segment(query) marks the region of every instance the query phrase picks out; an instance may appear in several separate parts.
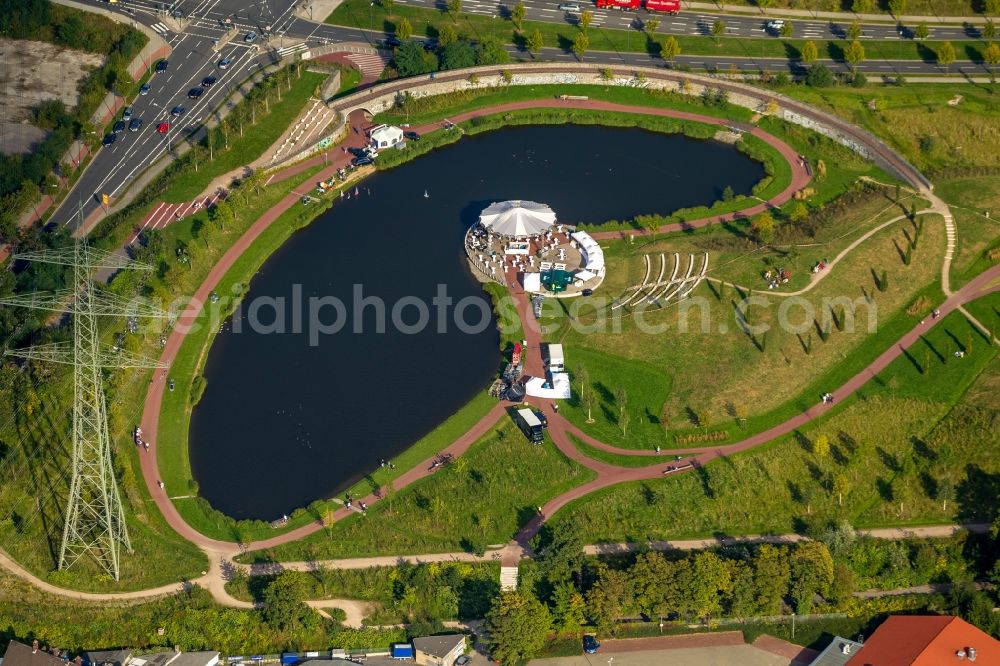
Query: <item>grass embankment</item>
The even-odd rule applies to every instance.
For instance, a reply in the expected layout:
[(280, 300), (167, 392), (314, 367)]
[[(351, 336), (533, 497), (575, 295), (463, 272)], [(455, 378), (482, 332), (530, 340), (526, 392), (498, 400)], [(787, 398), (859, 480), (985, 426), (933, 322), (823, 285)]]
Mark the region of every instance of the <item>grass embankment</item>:
[[(747, 292), (705, 284), (696, 289), (691, 300), (679, 306), (647, 311), (640, 317), (617, 311), (595, 313), (584, 307), (573, 318), (554, 318), (544, 323), (560, 327), (548, 339), (568, 345), (571, 370), (574, 349), (584, 348), (597, 352), (590, 374), (597, 377), (606, 371), (601, 366), (620, 357), (640, 359), (664, 370), (673, 380), (666, 406), (652, 411), (668, 424), (674, 445), (733, 442), (777, 424), (815, 404), (821, 394), (844, 383), (914, 325), (941, 298), (935, 285), (944, 244), (943, 225), (929, 217), (908, 266), (896, 255), (894, 247), (904, 243), (906, 229), (894, 225), (878, 232), (844, 258), (809, 294), (790, 301), (755, 290), (754, 301), (744, 303)], [(620, 242), (604, 252), (609, 265), (608, 296), (615, 299), (628, 285), (642, 282), (643, 264)], [(631, 432), (627, 438), (609, 430), (607, 443), (630, 448), (650, 448), (663, 442), (663, 425), (648, 423), (633, 411)], [(721, 229), (690, 239), (701, 242), (714, 262), (713, 244), (726, 247), (726, 232)], [(580, 428), (597, 437), (595, 426), (586, 424), (576, 409), (565, 412)], [(888, 283), (884, 292), (878, 289), (871, 272), (885, 270)], [(921, 294), (926, 302), (922, 312), (904, 313)], [(619, 409), (613, 402), (594, 416), (599, 421), (606, 412), (615, 418)], [(626, 392), (636, 390), (634, 383), (625, 383)], [(781, 267), (784, 263), (779, 256), (772, 266)], [(671, 249), (668, 236), (661, 251)], [(745, 249), (754, 260), (751, 243)], [(609, 322), (599, 326), (601, 316)]]
[(956, 245), (951, 274), (952, 288), (956, 289), (1000, 261), (1000, 171), (986, 169), (984, 174), (941, 179), (937, 182), (936, 193), (950, 205), (957, 228)]
[(242, 137), (234, 132), (229, 141), (230, 150), (218, 150), (214, 160), (200, 163), (197, 169), (187, 170), (179, 175), (161, 196), (163, 200), (172, 203), (189, 202), (204, 191), (207, 184), (217, 177), (230, 172), (255, 160), (277, 140), (303, 108), (327, 75), (304, 70), (299, 80), (292, 80), (290, 88), (282, 93), (281, 100), (269, 105), (270, 111), (253, 126), (248, 123)]
[(593, 478), (593, 472), (569, 460), (549, 441), (537, 446), (530, 445), (510, 420), (504, 420), (495, 429), (475, 443), (468, 452), (434, 474), (390, 495), (370, 508), (367, 515), (356, 514), (304, 539), (272, 549), (240, 555), (240, 561), (305, 560), (373, 555), (459, 551), (482, 552), (487, 546), (504, 544), (550, 499)]
[[(695, 473), (614, 487), (574, 502), (555, 519), (572, 521), (588, 542), (698, 537), (726, 534), (779, 533), (800, 530), (832, 520), (846, 520), (858, 526), (884, 526), (989, 519), (990, 504), (981, 500), (985, 481), (1000, 470), (996, 416), (998, 407), (996, 387), (1000, 371), (996, 347), (989, 347), (962, 316), (952, 313), (862, 390), (860, 396), (798, 432), (746, 453), (713, 462)], [(970, 345), (963, 359), (954, 358), (952, 351)], [(830, 441), (826, 451), (815, 444), (822, 434)], [(954, 489), (945, 509), (946, 486)], [(975, 382), (984, 389), (967, 390)]]
[(0, 626), (4, 626), (4, 638), (15, 638), (30, 643), (33, 637), (50, 646), (71, 646), (72, 650), (82, 650), (81, 646), (125, 646), (140, 653), (170, 651), (180, 645), (185, 651), (216, 650), (226, 655), (243, 654), (276, 654), (293, 646), (301, 648), (387, 648), (391, 642), (406, 639), (403, 629), (343, 629), (338, 623), (320, 618), (306, 627), (282, 630), (265, 624), (260, 613), (254, 610), (227, 608), (215, 604), (207, 590), (196, 588), (190, 592), (141, 603), (88, 603), (45, 594), (2, 571), (0, 575)]
[[(368, 29), (373, 20), (376, 27), (386, 33), (394, 33), (399, 22), (405, 18), (411, 23), (414, 35), (437, 39), (440, 28), (449, 23), (460, 36), (476, 40), (491, 38), (525, 48), (526, 36), (537, 30), (542, 34), (544, 47), (553, 47), (568, 51), (581, 28), (575, 26), (575, 16), (560, 23), (524, 20), (520, 34), (512, 22), (476, 14), (460, 14), (456, 16), (437, 10), (393, 4), (391, 15), (381, 6), (371, 15), (372, 7), (361, 0), (344, 0), (325, 21), (330, 24)], [(683, 55), (762, 58), (799, 59), (805, 39), (768, 37), (762, 38), (722, 37), (717, 41), (705, 36), (675, 35)], [(587, 31), (590, 50), (599, 51), (649, 53), (657, 56), (667, 33), (663, 24), (663, 31), (649, 36), (645, 32), (592, 26)], [(906, 40), (864, 41), (868, 60), (917, 60), (935, 62), (939, 42)], [(953, 41), (958, 60), (982, 61), (986, 43), (979, 40)], [(843, 62), (846, 40), (813, 40), (822, 58)]]

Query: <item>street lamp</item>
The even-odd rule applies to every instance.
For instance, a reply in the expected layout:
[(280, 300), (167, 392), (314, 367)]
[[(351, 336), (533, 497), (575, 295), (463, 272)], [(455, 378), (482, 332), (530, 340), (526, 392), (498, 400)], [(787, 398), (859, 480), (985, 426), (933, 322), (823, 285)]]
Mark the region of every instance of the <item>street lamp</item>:
[(370, 42), (374, 42), (373, 35), (373, 12), (374, 0), (370, 1), (370, 21), (369, 38)]

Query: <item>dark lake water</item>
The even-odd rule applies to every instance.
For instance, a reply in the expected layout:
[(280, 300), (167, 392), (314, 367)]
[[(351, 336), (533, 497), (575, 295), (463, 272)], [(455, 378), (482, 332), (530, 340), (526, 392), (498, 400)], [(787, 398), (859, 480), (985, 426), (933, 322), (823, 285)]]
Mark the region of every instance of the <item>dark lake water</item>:
[[(548, 203), (567, 224), (622, 219), (645, 213), (662, 213), (717, 200), (726, 184), (745, 195), (763, 175), (762, 167), (728, 145), (630, 129), (587, 126), (515, 127), (465, 139), (396, 169), (376, 174), (360, 184), (361, 197), (341, 202), (274, 252), (250, 283), (239, 334), (229, 321), (210, 350), (205, 369), (208, 386), (192, 417), (189, 446), (193, 474), (204, 497), (216, 508), (235, 518), (274, 519), (312, 501), (338, 493), (424, 436), (488, 385), (498, 367), (498, 336), (491, 318), (479, 333), (463, 333), (450, 324), (438, 333), (437, 311), (430, 303), (441, 284), (455, 303), (465, 298), (488, 309), (489, 303), (463, 260), (462, 233), (491, 202), (519, 198)], [(346, 323), (339, 333), (316, 336), (317, 345), (310, 344), (309, 298), (334, 296), (346, 306)], [(405, 334), (391, 324), (391, 309), (401, 298), (414, 296), (428, 304), (431, 324), (422, 333)], [(284, 333), (252, 332), (249, 323), (252, 304), (266, 298), (285, 299)], [(377, 313), (372, 305), (358, 319), (352, 317), (355, 285), (361, 285), (362, 295), (384, 298), (387, 323), (384, 333), (375, 332)], [(292, 300), (301, 288), (301, 330), (295, 328)], [(257, 312), (260, 323), (274, 324), (276, 311), (268, 305)], [(402, 309), (402, 322), (412, 325), (419, 318), (416, 305)], [(480, 319), (479, 309), (468, 307), (465, 319), (474, 324)], [(337, 317), (334, 307), (325, 307), (321, 316), (328, 324)]]

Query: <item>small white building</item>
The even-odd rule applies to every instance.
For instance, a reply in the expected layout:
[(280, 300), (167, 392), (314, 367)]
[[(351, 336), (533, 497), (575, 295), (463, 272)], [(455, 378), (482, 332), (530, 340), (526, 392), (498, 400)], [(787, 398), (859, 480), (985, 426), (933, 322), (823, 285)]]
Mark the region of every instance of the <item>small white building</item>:
[(402, 129), (398, 127), (389, 125), (380, 125), (371, 129), (369, 133), (370, 145), (375, 151), (387, 148), (395, 147), (404, 141), (404, 134)]
[(554, 373), (563, 372), (565, 369), (565, 362), (563, 352), (563, 348), (561, 344), (550, 344), (548, 346), (548, 363), (550, 372)]

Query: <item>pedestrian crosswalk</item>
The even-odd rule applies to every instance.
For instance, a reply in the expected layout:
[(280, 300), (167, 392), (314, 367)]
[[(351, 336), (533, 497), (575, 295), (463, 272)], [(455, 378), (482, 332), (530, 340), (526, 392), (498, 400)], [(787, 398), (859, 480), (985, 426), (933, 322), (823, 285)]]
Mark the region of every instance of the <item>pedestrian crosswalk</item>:
[(279, 57), (283, 58), (308, 50), (309, 47), (303, 42), (286, 47), (279, 48), (277, 51)]
[(162, 23), (155, 23), (150, 27), (159, 34), (164, 35), (168, 34), (169, 30), (167, 26)]

